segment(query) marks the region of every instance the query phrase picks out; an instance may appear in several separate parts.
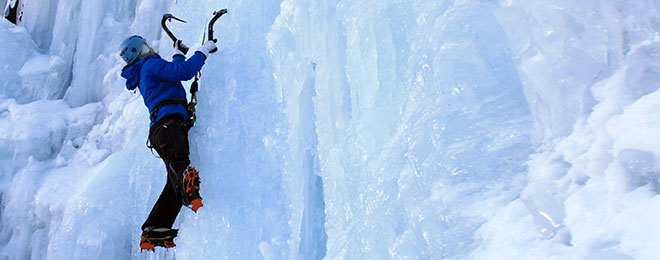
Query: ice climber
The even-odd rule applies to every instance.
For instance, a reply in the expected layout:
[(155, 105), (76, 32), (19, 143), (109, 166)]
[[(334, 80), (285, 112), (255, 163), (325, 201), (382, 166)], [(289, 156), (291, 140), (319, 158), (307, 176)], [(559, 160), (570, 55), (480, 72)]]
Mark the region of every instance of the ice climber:
[(135, 35), (129, 37), (121, 44), (120, 55), (127, 64), (122, 70), (121, 76), (126, 79), (126, 86), (129, 91), (138, 88), (150, 113), (149, 148), (153, 147), (164, 162), (167, 170), (167, 183), (151, 211), (147, 219), (142, 226), (141, 249), (153, 250), (155, 246), (170, 247), (175, 246), (173, 239), (177, 234), (178, 230), (171, 228), (182, 206), (190, 207), (195, 213), (202, 204), (199, 193), (199, 176), (197, 171), (190, 166), (189, 153), (188, 131), (191, 125), (190, 116), (187, 109), (186, 92), (180, 81), (191, 80), (200, 70), (209, 54), (216, 46), (213, 41), (208, 41), (198, 48), (196, 52), (187, 60), (177, 44), (171, 62), (162, 59), (147, 43), (143, 37)]

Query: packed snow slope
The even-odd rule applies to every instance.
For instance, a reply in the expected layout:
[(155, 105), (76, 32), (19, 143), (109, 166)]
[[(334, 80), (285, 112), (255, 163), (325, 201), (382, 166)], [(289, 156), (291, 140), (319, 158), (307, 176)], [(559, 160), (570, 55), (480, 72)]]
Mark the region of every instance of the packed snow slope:
[[(660, 3), (656, 1), (474, 0), (366, 0), (362, 1), (302, 0), (265, 1), (251, 0), (130, 0), (123, 1), (25, 0), (23, 21), (18, 25), (0, 21), (0, 188), (1, 196), (0, 259), (655, 259), (660, 238)], [(149, 121), (140, 93), (126, 91), (120, 73), (124, 64), (118, 56), (118, 45), (128, 36), (139, 33), (167, 59), (172, 55), (171, 40), (161, 32), (160, 19), (167, 12), (188, 21), (169, 24), (173, 32), (194, 50), (201, 43), (205, 24), (222, 7), (230, 11), (216, 23), (219, 51), (209, 57), (202, 71), (197, 123), (190, 133), (191, 159), (201, 175), (204, 206), (196, 214), (184, 207), (174, 227), (181, 229), (173, 251), (139, 252), (140, 228), (167, 179), (163, 163), (145, 147)]]

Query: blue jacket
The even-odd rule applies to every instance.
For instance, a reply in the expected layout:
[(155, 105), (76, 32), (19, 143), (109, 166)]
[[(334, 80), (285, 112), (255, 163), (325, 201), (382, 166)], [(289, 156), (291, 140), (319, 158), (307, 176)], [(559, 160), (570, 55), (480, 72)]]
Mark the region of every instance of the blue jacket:
[[(137, 86), (150, 113), (156, 105), (162, 101), (169, 99), (186, 99), (186, 91), (180, 82), (192, 79), (205, 63), (206, 57), (201, 52), (197, 52), (186, 61), (184, 56), (180, 55), (175, 55), (170, 63), (156, 54), (155, 57), (147, 57), (140, 60), (130, 66), (125, 67), (122, 71), (121, 76), (126, 79), (126, 86), (128, 90), (134, 90)], [(177, 113), (181, 114), (186, 119), (188, 119), (187, 109), (182, 105), (167, 105), (160, 108), (156, 117), (156, 120), (151, 122), (150, 128), (159, 120), (166, 115)]]

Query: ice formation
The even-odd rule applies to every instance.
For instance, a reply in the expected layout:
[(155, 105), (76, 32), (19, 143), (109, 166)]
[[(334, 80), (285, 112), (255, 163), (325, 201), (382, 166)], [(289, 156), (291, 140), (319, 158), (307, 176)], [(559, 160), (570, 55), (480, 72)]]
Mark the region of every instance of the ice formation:
[[(660, 111), (660, 4), (655, 1), (576, 1), (364, 0), (202, 1), (136, 0), (124, 1), (24, 0), (23, 19), (18, 25), (0, 21), (0, 76), (0, 192), (2, 196), (0, 235), (0, 259), (322, 259), (652, 259), (657, 256), (660, 207)], [(165, 183), (164, 165), (144, 146), (148, 130), (148, 114), (139, 94), (124, 90), (118, 46), (128, 35), (141, 34), (165, 57), (172, 54), (172, 42), (161, 32), (160, 17), (169, 12), (188, 21), (169, 27), (193, 49), (199, 45), (213, 10), (230, 9), (216, 24), (219, 51), (208, 59), (202, 71), (197, 124), (190, 132), (192, 160), (201, 173), (204, 207), (196, 214), (184, 208), (175, 225), (181, 229), (173, 251), (139, 252), (140, 226)]]

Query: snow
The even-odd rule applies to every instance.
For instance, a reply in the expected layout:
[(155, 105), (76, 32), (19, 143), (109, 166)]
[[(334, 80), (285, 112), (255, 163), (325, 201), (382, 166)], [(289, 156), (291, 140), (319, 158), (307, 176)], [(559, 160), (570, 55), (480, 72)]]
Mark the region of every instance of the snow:
[[(188, 1), (144, 0), (122, 1), (30, 0), (25, 3), (23, 21), (17, 26), (1, 20), (0, 77), (0, 191), (1, 195), (0, 259), (652, 259), (657, 258), (660, 175), (660, 92), (660, 4), (652, 0), (628, 1), (375, 1), (290, 0)], [(119, 43), (132, 34), (140, 34), (166, 58), (172, 56), (172, 42), (160, 29), (161, 14), (171, 13), (188, 23), (170, 22), (168, 27), (194, 51), (199, 45), (212, 12), (224, 8), (230, 11), (215, 24), (219, 50), (207, 60), (200, 83), (197, 125), (190, 132), (191, 160), (200, 172), (204, 206), (196, 213), (183, 208), (174, 226), (180, 229), (176, 249), (139, 252), (140, 227), (165, 184), (164, 164), (144, 146), (148, 132), (148, 114), (139, 94), (126, 90), (120, 72), (124, 64), (117, 54)]]

